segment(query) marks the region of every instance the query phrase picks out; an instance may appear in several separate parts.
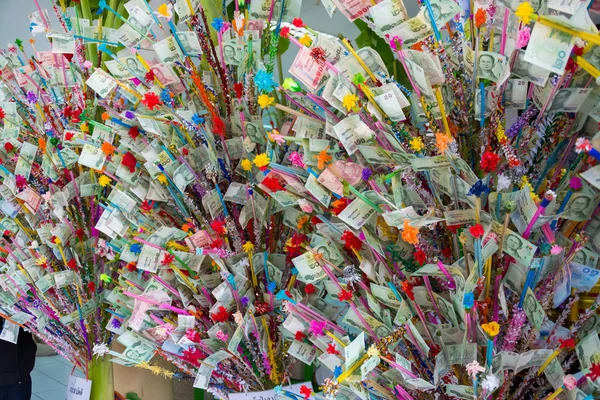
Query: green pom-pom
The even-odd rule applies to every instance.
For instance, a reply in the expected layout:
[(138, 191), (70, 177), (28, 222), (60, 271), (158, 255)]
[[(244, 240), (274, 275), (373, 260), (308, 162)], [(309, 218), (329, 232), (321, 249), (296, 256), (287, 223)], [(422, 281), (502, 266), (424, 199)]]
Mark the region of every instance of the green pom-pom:
[(50, 140), (50, 144), (55, 147), (59, 144), (59, 139), (55, 137), (52, 137)]
[(366, 81), (364, 77), (361, 73), (356, 73), (352, 79), (352, 81), (353, 83), (358, 86)]

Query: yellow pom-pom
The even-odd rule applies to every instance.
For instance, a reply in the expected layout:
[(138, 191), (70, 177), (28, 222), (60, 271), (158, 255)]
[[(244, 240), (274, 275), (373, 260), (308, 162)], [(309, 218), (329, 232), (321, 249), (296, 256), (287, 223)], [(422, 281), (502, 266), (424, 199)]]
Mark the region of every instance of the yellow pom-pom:
[(534, 9), (532, 7), (529, 3), (530, 2), (524, 2), (518, 6), (515, 12), (515, 15), (525, 24), (529, 24), (531, 20), (531, 14), (534, 13)]
[(246, 171), (250, 171), (252, 168), (252, 163), (250, 160), (246, 159), (245, 159), (241, 161), (241, 165), (244, 170)]
[(98, 180), (98, 182), (102, 187), (106, 187), (107, 185), (111, 184), (112, 180), (112, 179), (105, 175), (101, 175)]
[(342, 104), (346, 109), (347, 111), (351, 111), (357, 107), (358, 97), (355, 95), (351, 93), (345, 95), (343, 99)]
[(424, 144), (422, 138), (418, 137), (415, 137), (411, 139), (409, 143), (411, 149), (416, 152), (423, 150), (424, 146)]
[(257, 155), (253, 161), (256, 166), (260, 168), (265, 167), (270, 163), (270, 159), (266, 153), (262, 153), (262, 154)]
[(164, 185), (167, 185), (168, 183), (167, 177), (163, 174), (160, 174), (157, 179), (158, 179), (159, 182)]
[(264, 109), (265, 108), (273, 104), (275, 100), (275, 98), (273, 97), (271, 97), (265, 94), (261, 94), (258, 98), (257, 100), (260, 107)]

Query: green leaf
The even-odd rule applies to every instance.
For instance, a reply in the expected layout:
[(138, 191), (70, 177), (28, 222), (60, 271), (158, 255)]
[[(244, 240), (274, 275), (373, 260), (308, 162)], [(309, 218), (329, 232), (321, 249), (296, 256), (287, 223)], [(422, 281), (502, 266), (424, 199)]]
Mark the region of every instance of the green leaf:
[(290, 40), (286, 38), (281, 37), (279, 38), (278, 47), (278, 55), (283, 55), (288, 49), (290, 45)]

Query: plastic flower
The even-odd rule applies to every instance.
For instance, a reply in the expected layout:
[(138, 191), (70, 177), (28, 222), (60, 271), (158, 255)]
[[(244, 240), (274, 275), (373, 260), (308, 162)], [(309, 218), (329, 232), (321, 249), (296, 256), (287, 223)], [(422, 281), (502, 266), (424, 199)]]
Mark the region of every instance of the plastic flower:
[(246, 159), (245, 159), (241, 161), (241, 165), (244, 170), (246, 171), (250, 171), (252, 168), (252, 163), (250, 160)]
[(107, 142), (103, 142), (101, 146), (101, 149), (106, 156), (109, 156), (115, 153), (116, 147), (111, 144), (112, 143)]
[(482, 329), (489, 335), (487, 336), (494, 337), (499, 334), (499, 324), (494, 321), (489, 323), (483, 324), (481, 325)]
[(257, 88), (261, 92), (271, 92), (277, 85), (273, 80), (273, 74), (261, 69), (256, 74), (254, 78), (254, 82)]
[(283, 82), (282, 87), (286, 90), (294, 92), (300, 92), (301, 88), (299, 84), (294, 81), (294, 79), (287, 77), (289, 78), (285, 78)]
[(475, 14), (475, 24), (478, 29), (482, 27), (481, 26), (485, 24), (487, 20), (487, 15), (486, 11), (482, 8), (479, 8)]
[(253, 161), (254, 165), (255, 165), (260, 168), (267, 167), (270, 162), (271, 161), (269, 157), (266, 153), (261, 153), (255, 157)]
[(367, 351), (367, 355), (370, 357), (376, 357), (380, 355), (380, 353), (375, 344), (372, 344)]
[(307, 399), (311, 396), (312, 392), (312, 390), (308, 387), (304, 385), (302, 385), (300, 389), (300, 394), (302, 394), (303, 395), (305, 399)]
[(348, 112), (355, 109), (357, 106), (358, 98), (355, 94), (349, 93), (344, 96), (344, 97), (342, 101), (342, 105), (345, 107)]
[(168, 4), (162, 3), (157, 9), (156, 13), (159, 18), (163, 18), (167, 20), (170, 20), (173, 16), (173, 7), (171, 4), (167, 5)]
[(419, 240), (418, 237), (419, 229), (411, 226), (409, 225), (408, 220), (404, 220), (404, 224), (402, 234), (402, 239), (406, 242), (414, 245), (418, 244)]
[(242, 247), (243, 251), (247, 253), (252, 252), (254, 248), (254, 245), (249, 241), (247, 241)]
[(481, 224), (477, 224), (468, 228), (472, 236), (477, 239), (478, 238), (482, 237), (485, 231), (484, 230), (483, 226)]
[(160, 107), (160, 100), (156, 93), (152, 92), (148, 92), (142, 97), (142, 102), (145, 106), (151, 110)]
[(345, 242), (344, 247), (345, 249), (349, 250), (360, 251), (362, 247), (362, 241), (354, 235), (351, 231), (347, 230), (346, 229), (341, 236), (341, 240)]
[(215, 18), (214, 18), (211, 24), (212, 27), (218, 32), (219, 32), (223, 29), (224, 25), (224, 20), (221, 18), (217, 18), (219, 17)]
[(585, 376), (589, 377), (592, 381), (594, 381), (599, 378), (600, 378), (600, 363), (593, 363), (591, 367), (590, 368), (590, 372)]
[(229, 318), (229, 313), (225, 307), (224, 306), (220, 306), (218, 310), (218, 312), (211, 314), (211, 319), (215, 322), (224, 322), (228, 320)]
[(497, 191), (501, 191), (509, 188), (512, 183), (510, 179), (510, 178), (503, 174), (499, 174), (498, 177), (497, 187)]
[(352, 300), (352, 291), (342, 289), (339, 294), (338, 297), (340, 301), (348, 301), (348, 302)]
[(474, 304), (474, 294), (471, 292), (467, 292), (469, 293), (465, 293), (463, 301), (463, 305), (467, 310), (472, 308)]
[(485, 368), (480, 365), (475, 359), (474, 361), (470, 363), (465, 366), (468, 373), (474, 378), (476, 377), (479, 372), (481, 372), (485, 371)]
[(576, 343), (575, 344), (575, 340), (573, 338), (563, 339), (560, 338), (558, 339), (560, 344), (559, 346), (561, 349), (566, 348), (574, 348)]
[(295, 18), (292, 20), (292, 24), (296, 27), (300, 28), (304, 27), (304, 24), (302, 19), (300, 18)]
[(290, 28), (287, 26), (285, 26), (281, 28), (279, 32), (280, 36), (284, 38), (288, 38), (288, 37), (290, 33)]
[(530, 39), (530, 29), (528, 26), (524, 26), (518, 33), (516, 43), (516, 49), (519, 49), (525, 47), (528, 43)]
[(329, 146), (328, 146), (320, 152), (317, 156), (313, 156), (317, 159), (317, 167), (320, 169), (324, 169), (326, 166), (328, 162), (332, 160), (332, 156), (327, 153)]
[(163, 174), (159, 174), (161, 175), (158, 175), (157, 179), (161, 184), (166, 185), (168, 184), (168, 180), (166, 176)]
[(427, 256), (425, 252), (423, 250), (419, 249), (413, 253), (413, 256), (415, 260), (419, 265), (423, 265), (427, 260)]
[(94, 355), (98, 357), (102, 357), (107, 354), (110, 350), (106, 343), (98, 343), (94, 345), (93, 350), (93, 355)]
[(560, 246), (556, 245), (552, 245), (551, 250), (550, 248), (550, 253), (553, 255), (557, 255), (561, 253), (563, 249)]
[(582, 187), (582, 179), (576, 176), (572, 176), (569, 182), (569, 186), (571, 190), (576, 191), (580, 190)]
[(112, 180), (112, 179), (105, 175), (101, 175), (98, 180), (98, 182), (102, 187), (106, 187), (107, 185), (111, 184)]
[(421, 137), (415, 137), (410, 140), (409, 145), (412, 150), (416, 152), (419, 152), (424, 149), (425, 146)]
[(484, 193), (488, 193), (490, 192), (490, 188), (482, 181), (484, 180), (478, 180), (470, 189), (468, 193), (466, 194), (471, 195), (473, 195), (477, 197), (481, 197)]
[(314, 320), (311, 323), (310, 330), (314, 335), (318, 337), (323, 336), (325, 335), (324, 330), (326, 326), (326, 324), (327, 323)]
[(500, 382), (498, 378), (494, 375), (490, 373), (490, 374), (486, 375), (482, 382), (482, 388), (486, 390), (490, 393), (494, 391), (495, 389), (499, 387)]
[(481, 162), (480, 165), (483, 170), (487, 173), (490, 173), (496, 170), (499, 160), (500, 162), (500, 157), (494, 153), (492, 152), (486, 151), (482, 156)]
[(124, 167), (128, 168), (130, 173), (134, 173), (136, 168), (137, 160), (134, 155), (130, 152), (126, 152), (123, 156), (121, 161), (121, 165), (126, 166)]
[(515, 12), (515, 14), (521, 21), (522, 19), (523, 24), (527, 25), (530, 23), (531, 19), (531, 14), (534, 13), (534, 9), (532, 7), (529, 3), (530, 2), (525, 2), (520, 4), (517, 8)]
[(312, 42), (312, 40), (308, 34), (303, 35), (298, 41), (298, 42), (304, 46), (309, 47), (311, 46)]
[(265, 94), (261, 94), (257, 99), (259, 106), (264, 109), (265, 108), (275, 103), (275, 98), (273, 97), (271, 97)]
[(448, 149), (448, 145), (454, 141), (454, 139), (450, 136), (439, 132), (435, 134), (436, 138), (436, 147), (437, 149), (439, 154), (441, 154), (445, 153)]
[(329, 354), (333, 354), (337, 355), (341, 353), (336, 349), (336, 347), (334, 343), (329, 343), (331, 344), (328, 344), (326, 351)]

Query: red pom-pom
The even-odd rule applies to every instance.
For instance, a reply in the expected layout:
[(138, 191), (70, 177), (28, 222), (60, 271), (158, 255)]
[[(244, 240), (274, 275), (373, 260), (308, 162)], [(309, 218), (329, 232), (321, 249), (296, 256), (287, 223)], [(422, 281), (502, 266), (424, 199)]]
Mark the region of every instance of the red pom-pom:
[(243, 94), (243, 89), (244, 87), (242, 83), (240, 82), (236, 82), (233, 87), (236, 94), (237, 99), (241, 99), (241, 98)]
[(302, 385), (300, 389), (300, 393), (304, 396), (305, 399), (307, 399), (311, 396), (312, 390), (308, 387), (304, 385)]
[(8, 142), (7, 141), (4, 145), (5, 150), (9, 153), (13, 151), (14, 149), (14, 147), (12, 143)]
[(350, 231), (344, 231), (344, 232), (341, 237), (341, 238), (345, 243), (344, 247), (348, 250), (353, 250), (357, 251), (361, 250), (362, 246), (362, 243), (359, 238), (358, 238)]
[(305, 293), (308, 295), (310, 295), (314, 293), (316, 289), (314, 285), (310, 283), (305, 286)]
[(427, 256), (425, 252), (423, 250), (419, 249), (413, 253), (413, 256), (416, 262), (420, 265), (424, 265), (427, 260)]
[(268, 175), (270, 176), (265, 177), (261, 183), (264, 186), (270, 191), (274, 193), (278, 191), (282, 191), (286, 189), (281, 185), (281, 184), (279, 180), (276, 176), (272, 175)]
[(210, 225), (211, 225), (211, 228), (218, 234), (222, 235), (226, 233), (225, 222), (226, 221), (220, 220), (213, 220)]
[(351, 301), (352, 297), (352, 291), (342, 289), (339, 294), (338, 296), (340, 301)]
[(224, 322), (228, 320), (229, 318), (229, 313), (225, 307), (224, 306), (220, 306), (218, 312), (216, 313), (211, 314), (211, 319), (215, 322)]
[(129, 129), (128, 134), (131, 138), (135, 140), (139, 135), (140, 133), (137, 126), (133, 126)]
[(480, 224), (476, 224), (476, 225), (469, 227), (469, 231), (474, 238), (480, 238), (484, 233), (484, 229), (482, 225)]
[(148, 92), (142, 97), (142, 102), (145, 106), (151, 110), (160, 106), (161, 102), (158, 96), (153, 92)]
[(414, 301), (414, 295), (413, 291), (412, 286), (408, 281), (403, 281), (402, 283), (401, 281), (402, 288), (404, 292), (409, 298), (409, 299)]
[(162, 265), (168, 265), (172, 263), (175, 259), (176, 258), (172, 255), (167, 253), (168, 254), (165, 254), (162, 261)]
[(134, 173), (137, 162), (137, 161), (135, 157), (131, 152), (128, 152), (124, 154), (122, 159), (121, 164), (129, 169), (130, 173)]
[(481, 163), (480, 162), (481, 167), (486, 173), (490, 173), (496, 170), (498, 164), (500, 160), (500, 157), (494, 153), (489, 151), (484, 153), (482, 156)]
[(290, 28), (286, 26), (287, 27), (282, 27), (280, 31), (280, 36), (284, 38), (288, 38), (290, 32)]

